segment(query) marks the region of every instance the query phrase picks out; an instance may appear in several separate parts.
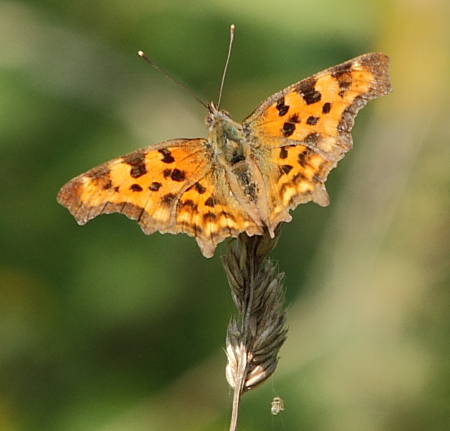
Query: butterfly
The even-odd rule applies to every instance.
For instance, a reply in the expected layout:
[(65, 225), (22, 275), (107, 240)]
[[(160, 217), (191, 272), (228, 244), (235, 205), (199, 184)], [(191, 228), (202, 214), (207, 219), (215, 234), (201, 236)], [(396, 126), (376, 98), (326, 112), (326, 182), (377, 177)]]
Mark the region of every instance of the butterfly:
[(330, 203), (324, 184), (329, 173), (352, 146), (351, 132), (356, 114), (368, 101), (391, 92), (388, 72), (389, 58), (382, 53), (369, 53), (325, 70), (298, 82), (274, 94), (265, 100), (241, 123), (233, 121), (228, 113), (209, 102), (206, 122), (208, 138), (170, 140), (138, 150), (100, 165), (76, 177), (63, 186), (57, 197), (58, 202), (69, 210), (79, 224), (83, 225), (98, 215), (119, 212), (138, 222), (145, 234), (150, 235), (156, 231), (175, 234), (183, 232), (195, 238), (203, 255), (209, 257), (213, 256), (217, 244), (229, 237), (236, 237), (243, 232), (250, 236), (261, 235), (266, 231), (273, 237), (275, 229), (281, 222), (289, 222), (292, 218), (289, 212), (302, 203), (312, 201), (324, 207)]

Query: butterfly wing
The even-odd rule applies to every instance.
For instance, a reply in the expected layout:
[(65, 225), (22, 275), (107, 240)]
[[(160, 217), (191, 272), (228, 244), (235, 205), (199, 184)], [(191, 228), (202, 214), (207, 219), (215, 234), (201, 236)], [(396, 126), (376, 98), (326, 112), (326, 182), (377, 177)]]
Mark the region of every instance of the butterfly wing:
[(270, 219), (267, 225), (271, 231), (280, 221), (290, 221), (289, 209), (294, 209), (298, 204), (313, 201), (322, 206), (328, 205), (329, 201), (324, 184), (330, 171), (352, 146), (351, 130), (357, 113), (370, 100), (391, 92), (388, 71), (389, 59), (385, 54), (371, 53), (356, 58), (318, 73), (291, 86), (275, 94), (260, 104), (257, 108), (242, 124), (252, 145), (253, 156), (259, 165), (267, 190)]
[(261, 228), (246, 214), (231, 194), (219, 166), (215, 165), (212, 152), (207, 141), (203, 139), (182, 139), (169, 141), (153, 146), (145, 148), (107, 162), (69, 181), (60, 191), (57, 198), (58, 202), (69, 210), (81, 226), (100, 214), (122, 213), (139, 223), (144, 233), (151, 234), (156, 231), (174, 234), (184, 232), (196, 238), (202, 252), (207, 257), (211, 257), (217, 244), (228, 237), (236, 237), (241, 231), (246, 231), (251, 235), (261, 232)]

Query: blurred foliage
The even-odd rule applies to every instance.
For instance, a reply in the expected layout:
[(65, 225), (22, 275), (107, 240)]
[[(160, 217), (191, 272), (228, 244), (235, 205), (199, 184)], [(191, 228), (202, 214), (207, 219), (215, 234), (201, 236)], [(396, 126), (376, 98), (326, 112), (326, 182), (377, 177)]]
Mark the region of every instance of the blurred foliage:
[[(332, 204), (326, 209), (309, 204), (296, 209), (293, 222), (285, 226), (274, 256), (286, 274), (290, 330), (277, 372), (268, 384), (244, 396), (239, 430), (305, 429), (310, 430), (447, 430), (450, 413), (450, 322), (449, 317), (450, 149), (450, 69), (450, 5), (446, 0), (382, 1), (378, 0), (254, 1), (201, 2), (125, 0), (85, 2), (28, 1), (0, 1), (0, 170), (2, 210), (0, 220), (0, 429), (7, 431), (227, 429), (231, 401), (224, 375), (225, 357), (223, 350), (226, 325), (234, 311), (219, 258), (204, 260), (191, 237), (156, 234), (146, 238), (136, 224), (119, 215), (98, 218), (82, 228), (54, 201), (59, 188), (70, 178), (106, 160), (147, 145), (171, 138), (206, 136), (203, 107), (148, 66), (135, 54), (140, 49), (206, 101), (216, 99), (227, 48), (229, 24), (236, 24), (236, 38), (222, 103), (237, 121), (249, 114), (264, 97), (321, 69), (375, 49), (391, 55), (394, 93), (370, 104), (359, 116), (354, 131), (355, 147), (326, 182)], [(286, 410), (272, 419), (269, 406), (274, 395), (283, 397)]]

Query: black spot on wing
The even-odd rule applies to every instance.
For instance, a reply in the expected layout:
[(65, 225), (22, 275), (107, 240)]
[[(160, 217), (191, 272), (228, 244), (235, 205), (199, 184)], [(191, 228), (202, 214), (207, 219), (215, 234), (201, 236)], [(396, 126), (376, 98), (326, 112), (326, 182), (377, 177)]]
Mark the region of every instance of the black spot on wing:
[(185, 181), (186, 177), (185, 172), (178, 169), (174, 169), (171, 174), (170, 176), (173, 181), (180, 182)]
[(206, 188), (199, 183), (196, 183), (194, 186), (194, 187), (199, 194), (201, 194), (205, 193), (206, 189)]
[(311, 154), (311, 150), (307, 148), (306, 148), (301, 152), (299, 153), (298, 158), (298, 162), (302, 167), (306, 167), (308, 165), (307, 160), (308, 156)]
[(315, 90), (316, 80), (314, 79), (308, 79), (300, 85), (297, 91), (299, 92), (299, 93), (303, 98), (307, 105), (313, 104), (319, 102), (321, 99), (321, 94), (320, 92)]
[(310, 133), (309, 136), (308, 134), (304, 140), (305, 143), (312, 145), (316, 145), (320, 138), (320, 134), (316, 133)]
[(103, 184), (102, 188), (105, 190), (112, 188), (112, 183), (111, 179), (107, 179), (105, 183)]
[(220, 214), (222, 216), (232, 221), (236, 221), (236, 218), (230, 213), (225, 211), (221, 211)]
[(207, 206), (213, 208), (215, 206), (215, 202), (213, 197), (209, 197), (205, 202), (205, 206)]
[(290, 137), (294, 132), (296, 127), (295, 124), (289, 122), (285, 122), (283, 125), (282, 129), (282, 133), (284, 137)]
[(299, 184), (301, 182), (305, 181), (309, 181), (305, 175), (303, 173), (299, 172), (293, 176), (292, 180), (295, 184)]
[(324, 103), (324, 104), (322, 108), (322, 113), (326, 114), (330, 112), (331, 108), (331, 103), (328, 102)]
[(332, 77), (336, 79), (338, 81), (340, 88), (348, 88), (351, 84), (352, 78), (352, 74), (350, 69), (349, 71), (349, 67), (348, 65), (344, 67), (340, 67), (332, 73)]
[(169, 193), (161, 197), (161, 205), (166, 206), (171, 206), (176, 198), (176, 195), (172, 193)]
[(316, 125), (318, 123), (319, 119), (319, 117), (315, 116), (312, 116), (308, 117), (308, 118), (306, 122), (309, 125)]
[(293, 166), (285, 164), (284, 166), (283, 164), (281, 168), (284, 174), (288, 174), (293, 168)]
[(111, 172), (111, 171), (108, 167), (100, 166), (98, 167), (93, 169), (86, 174), (89, 178), (96, 180), (102, 179), (109, 176)]
[(205, 221), (213, 221), (217, 219), (215, 218), (217, 218), (215, 214), (211, 212), (208, 212), (203, 215), (204, 222)]
[(189, 199), (180, 202), (180, 207), (189, 207), (193, 209), (193, 210), (197, 210), (198, 206), (193, 200)]
[(285, 98), (283, 97), (277, 101), (276, 108), (278, 111), (278, 115), (281, 117), (285, 115), (289, 110), (289, 106), (287, 105), (285, 105)]
[(300, 119), (298, 115), (299, 114), (294, 114), (289, 118), (288, 122), (296, 124), (300, 123), (301, 120)]
[(170, 150), (166, 149), (162, 149), (157, 151), (164, 157), (161, 159), (163, 163), (169, 164), (174, 162), (174, 160), (175, 160), (171, 154)]
[(299, 114), (293, 114), (283, 125), (282, 129), (282, 133), (284, 137), (288, 137), (292, 135), (294, 132), (296, 128), (296, 124), (300, 123), (300, 119), (298, 115)]
[(158, 182), (151, 182), (153, 183), (149, 186), (149, 190), (153, 191), (157, 191), (161, 188), (162, 184)]
[(352, 83), (352, 75), (350, 70), (348, 70), (348, 66), (345, 68), (341, 68), (332, 73), (333, 78), (335, 78), (338, 82), (338, 83), (340, 90), (338, 94), (339, 94), (339, 96), (343, 98), (345, 96), (346, 92), (351, 85)]
[(145, 153), (142, 151), (137, 151), (128, 155), (123, 158), (123, 162), (131, 166), (130, 173), (132, 178), (138, 178), (147, 173), (145, 162)]
[(286, 147), (282, 147), (280, 150), (279, 158), (284, 159), (288, 157), (288, 151)]

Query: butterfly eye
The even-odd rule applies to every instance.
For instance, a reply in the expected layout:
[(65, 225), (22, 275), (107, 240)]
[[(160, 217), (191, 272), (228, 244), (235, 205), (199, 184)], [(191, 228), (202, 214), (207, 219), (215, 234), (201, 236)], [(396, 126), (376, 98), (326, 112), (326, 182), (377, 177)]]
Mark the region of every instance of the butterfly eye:
[(208, 130), (212, 130), (211, 129), (213, 125), (215, 120), (214, 118), (214, 114), (211, 113), (206, 116), (205, 120), (206, 128), (207, 126)]

